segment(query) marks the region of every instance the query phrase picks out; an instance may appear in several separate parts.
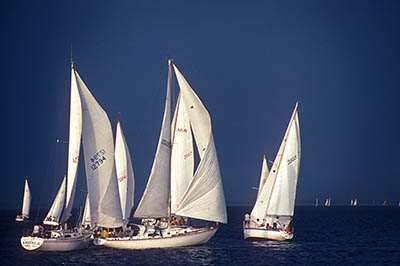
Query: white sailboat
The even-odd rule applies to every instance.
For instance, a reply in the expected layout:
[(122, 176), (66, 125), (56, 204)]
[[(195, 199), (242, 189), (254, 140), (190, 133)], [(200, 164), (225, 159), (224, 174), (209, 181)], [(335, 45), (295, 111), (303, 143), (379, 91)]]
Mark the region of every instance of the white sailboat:
[[(83, 222), (93, 228), (95, 224), (109, 227), (122, 225), (121, 209), (118, 194), (114, 197), (114, 192), (118, 190), (114, 160), (114, 146), (111, 125), (107, 115), (95, 99), (80, 77), (72, 62), (71, 69), (71, 91), (69, 137), (68, 161), (67, 178), (63, 182), (48, 214), (43, 223), (54, 226), (60, 225), (58, 229), (41, 232), (34, 228), (32, 235), (21, 238), (21, 245), (28, 250), (51, 251), (67, 251), (81, 249), (87, 247), (92, 233), (81, 226), (74, 228), (68, 227), (75, 194), (78, 163), (81, 139), (83, 145), (88, 191), (88, 200), (85, 205), (85, 212)], [(60, 206), (63, 206), (61, 215)]]
[(324, 205), (327, 207), (330, 207), (331, 205), (331, 198), (327, 198)]
[[(103, 236), (95, 239), (94, 244), (115, 248), (128, 249), (135, 249), (158, 248), (187, 246), (204, 244), (214, 235), (218, 228), (218, 223), (227, 223), (227, 218), (225, 202), (216, 151), (211, 128), (211, 121), (208, 112), (200, 100), (174, 64), (169, 60), (167, 93), (162, 125), (160, 136), (153, 165), (147, 185), (139, 204), (133, 216), (151, 222), (137, 225), (138, 233), (125, 232), (124, 236)], [(172, 68), (174, 68), (180, 90), (174, 116), (171, 124), (171, 90)], [(201, 226), (179, 226), (174, 224), (176, 220), (171, 220), (171, 216), (182, 217), (187, 221), (191, 219), (198, 219), (203, 221)], [(194, 152), (192, 134), (200, 157), (200, 161), (194, 173)], [(152, 221), (162, 223), (154, 225)]]
[(317, 199), (316, 197), (315, 207), (318, 207), (319, 203), (318, 197)]
[(22, 211), (21, 215), (17, 215), (16, 219), (14, 219), (18, 222), (21, 222), (27, 220), (25, 219), (29, 219), (29, 214), (31, 202), (31, 193), (29, 187), (27, 178), (26, 180), (25, 178), (24, 194), (23, 198)]
[(353, 204), (353, 206), (357, 206), (358, 204), (358, 200), (356, 199), (354, 199)]
[(299, 103), (296, 103), (293, 113), (276, 157), (268, 176), (259, 193), (257, 199), (250, 216), (250, 222), (243, 227), (245, 239), (262, 239), (285, 240), (293, 238), (293, 233), (289, 225), (294, 214), (294, 208), (296, 193), (297, 181), (299, 172), (301, 152), (299, 122), (297, 108)]

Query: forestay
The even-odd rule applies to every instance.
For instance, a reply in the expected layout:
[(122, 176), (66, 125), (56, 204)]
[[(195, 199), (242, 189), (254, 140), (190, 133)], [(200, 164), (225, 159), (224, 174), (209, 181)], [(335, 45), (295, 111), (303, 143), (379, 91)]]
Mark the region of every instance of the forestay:
[(82, 141), (84, 153), (87, 182), (90, 205), (92, 223), (97, 223), (98, 226), (112, 228), (123, 226), (122, 215), (114, 159), (114, 144), (112, 131), (110, 122), (106, 113), (98, 103), (79, 76), (79, 74), (75, 71), (77, 83), (82, 103), (82, 121), (83, 125), (82, 132)]

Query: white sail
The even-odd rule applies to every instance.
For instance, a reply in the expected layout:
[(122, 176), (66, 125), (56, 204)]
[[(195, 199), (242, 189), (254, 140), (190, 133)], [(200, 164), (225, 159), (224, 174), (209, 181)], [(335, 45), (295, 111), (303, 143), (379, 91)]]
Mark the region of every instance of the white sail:
[(169, 60), (169, 65), (167, 89), (164, 112), (160, 135), (156, 152), (151, 171), (145, 190), (136, 210), (133, 217), (168, 217), (170, 191), (171, 151), (171, 82), (172, 76), (171, 67), (171, 63)]
[(90, 211), (90, 203), (89, 196), (86, 197), (86, 198), (84, 210), (82, 217), (82, 222), (80, 223), (84, 226), (89, 225), (90, 228), (93, 228), (94, 226), (94, 225), (91, 220)]
[(122, 217), (125, 222), (128, 220), (132, 208), (134, 203), (134, 176), (132, 164), (130, 155), (129, 150), (122, 130), (119, 120), (117, 123), (116, 135), (115, 150), (115, 161), (120, 200), (122, 212)]
[(22, 216), (26, 218), (29, 218), (30, 207), (31, 203), (31, 194), (28, 183), (27, 179), (25, 179), (24, 193), (22, 209)]
[(262, 189), (251, 214), (252, 216), (261, 220), (268, 216), (293, 216), (294, 212), (294, 207), (296, 192), (297, 181), (299, 170), (301, 153), (299, 124), (297, 110), (297, 102), (287, 129), (271, 170), (269, 176)]
[(260, 192), (268, 177), (269, 173), (269, 168), (268, 168), (266, 156), (264, 155), (263, 161), (261, 174), (260, 179), (260, 181), (258, 189), (257, 198), (259, 197), (260, 193)]
[(110, 228), (119, 227), (123, 225), (121, 208), (118, 189), (114, 158), (114, 145), (112, 129), (110, 122), (106, 113), (98, 103), (81, 79), (78, 73), (74, 69), (82, 104), (82, 141), (84, 153), (87, 183), (90, 205), (92, 223), (96, 223), (99, 226)]
[(174, 135), (172, 147), (171, 162), (171, 213), (175, 213), (178, 205), (181, 201), (186, 190), (193, 177), (194, 165), (193, 140), (190, 127), (190, 123), (184, 100), (179, 93), (176, 111), (174, 127)]
[(358, 202), (356, 198), (353, 203), (353, 206), (357, 206)]
[(173, 65), (177, 79), (188, 114), (197, 147), (200, 157), (200, 162), (192, 180), (182, 199), (175, 213), (179, 215), (205, 220), (226, 223), (227, 221), (227, 216), (224, 196), (218, 161), (211, 128), (211, 121), (208, 112), (200, 100), (175, 65)]
[(66, 177), (64, 176), (63, 180), (57, 194), (49, 211), (46, 217), (43, 222), (44, 224), (48, 224), (47, 220), (48, 221), (52, 221), (50, 225), (55, 225), (53, 224), (58, 223), (61, 217), (61, 213), (62, 213), (65, 201), (66, 191)]
[(79, 159), (80, 148), (82, 128), (82, 112), (81, 101), (77, 85), (77, 82), (74, 69), (72, 64), (71, 73), (71, 79), (70, 112), (69, 134), (68, 151), (68, 163), (66, 187), (66, 193), (65, 208), (60, 223), (64, 223), (70, 217), (74, 199), (76, 184), (77, 170)]
[(318, 207), (319, 202), (318, 198), (316, 198), (315, 207)]

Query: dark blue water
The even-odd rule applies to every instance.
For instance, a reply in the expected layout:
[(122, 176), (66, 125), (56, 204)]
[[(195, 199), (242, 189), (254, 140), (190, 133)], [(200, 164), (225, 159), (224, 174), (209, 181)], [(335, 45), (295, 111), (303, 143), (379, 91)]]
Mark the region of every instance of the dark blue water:
[(295, 230), (294, 240), (285, 242), (267, 241), (250, 242), (243, 240), (241, 225), (243, 214), (251, 209), (250, 207), (228, 207), (229, 224), (222, 225), (214, 237), (204, 246), (165, 249), (139, 250), (120, 250), (97, 247), (91, 247), (86, 250), (61, 253), (30, 252), (23, 250), (19, 243), (19, 239), (24, 229), (32, 225), (14, 222), (16, 211), (1, 211), (0, 222), (0, 265), (159, 265), (400, 265), (400, 207), (332, 207), (328, 208), (299, 206), (296, 210), (295, 219), (293, 223)]

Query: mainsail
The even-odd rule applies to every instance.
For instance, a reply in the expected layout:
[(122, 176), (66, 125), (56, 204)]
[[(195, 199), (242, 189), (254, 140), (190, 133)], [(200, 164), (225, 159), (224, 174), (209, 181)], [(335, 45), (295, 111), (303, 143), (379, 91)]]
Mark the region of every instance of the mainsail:
[(278, 216), (291, 217), (294, 213), (294, 206), (296, 194), (297, 181), (299, 172), (301, 152), (299, 123), (297, 109), (298, 105), (297, 102), (287, 129), (271, 170), (268, 178), (261, 191), (251, 214), (254, 217), (262, 220), (267, 217)]
[(60, 223), (63, 223), (68, 220), (71, 215), (75, 192), (76, 185), (77, 169), (78, 165), (80, 148), (82, 129), (82, 112), (81, 101), (78, 89), (76, 77), (74, 67), (72, 63), (71, 70), (71, 79), (70, 112), (69, 134), (68, 151), (68, 167), (67, 171), (66, 192), (65, 208), (61, 219)]
[(82, 142), (84, 153), (87, 182), (92, 223), (97, 223), (98, 226), (113, 228), (119, 227), (123, 225), (122, 214), (119, 196), (114, 157), (114, 145), (112, 129), (110, 122), (106, 113), (95, 99), (80, 77), (76, 70), (73, 68), (82, 102)]
[[(43, 222), (45, 224), (53, 225), (59, 222), (64, 205), (65, 201), (66, 191), (66, 177), (64, 176), (63, 180), (57, 194), (49, 211), (46, 217)], [(49, 224), (48, 221), (52, 221)]]
[(87, 196), (85, 202), (84, 212), (83, 212), (81, 224), (84, 226), (88, 226), (87, 225), (91, 228), (95, 227), (91, 220), (90, 213), (90, 209), (89, 196)]
[(122, 218), (126, 223), (127, 221), (134, 203), (134, 176), (131, 159), (126, 141), (119, 121), (117, 121), (116, 137), (115, 146), (115, 161), (117, 176), (121, 207), (122, 211)]
[(29, 218), (29, 214), (31, 202), (31, 194), (28, 183), (27, 179), (25, 179), (24, 193), (22, 209), (22, 216), (26, 218)]
[(171, 65), (171, 60), (169, 62), (167, 89), (164, 112), (160, 135), (156, 152), (151, 171), (145, 190), (136, 210), (133, 217), (167, 217), (169, 208), (170, 185), (171, 159), (171, 82), (172, 78)]

